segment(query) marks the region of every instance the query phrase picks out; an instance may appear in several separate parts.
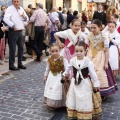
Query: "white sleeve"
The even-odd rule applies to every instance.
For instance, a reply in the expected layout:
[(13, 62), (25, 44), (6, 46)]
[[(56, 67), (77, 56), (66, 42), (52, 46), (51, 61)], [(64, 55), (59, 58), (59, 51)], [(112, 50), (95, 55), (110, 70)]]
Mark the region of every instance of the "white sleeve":
[(46, 69), (44, 75), (44, 76), (48, 76), (50, 70), (48, 61), (46, 65)]
[(6, 24), (10, 27), (12, 27), (10, 28), (14, 27), (14, 24), (11, 20), (12, 12), (9, 7), (8, 7), (5, 13), (4, 19), (3, 19)]
[(110, 38), (106, 37), (104, 39), (104, 48), (109, 48), (109, 39)]
[(72, 67), (71, 60), (69, 64), (68, 61), (65, 59), (64, 58), (64, 62), (65, 72), (63, 74), (64, 77), (67, 73), (68, 75)]
[(100, 83), (99, 83), (97, 75), (95, 71), (93, 63), (91, 62), (89, 66), (88, 67), (91, 79), (92, 79), (94, 87), (100, 87)]
[(112, 39), (112, 43), (117, 46), (120, 46), (120, 35), (118, 36), (116, 36), (115, 39)]
[(68, 63), (67, 59), (63, 58), (64, 67), (65, 71), (68, 65)]
[(57, 32), (54, 34), (61, 38), (66, 39), (68, 38), (68, 35), (67, 30), (63, 31)]

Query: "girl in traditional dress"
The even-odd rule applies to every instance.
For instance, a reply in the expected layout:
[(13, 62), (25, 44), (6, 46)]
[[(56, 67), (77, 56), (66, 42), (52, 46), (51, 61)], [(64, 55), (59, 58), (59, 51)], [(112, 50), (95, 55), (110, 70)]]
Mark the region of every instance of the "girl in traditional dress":
[(87, 37), (89, 33), (90, 31), (86, 28), (86, 24), (83, 20), (81, 23), (81, 30)]
[(119, 65), (119, 55), (118, 48), (120, 45), (120, 35), (116, 29), (115, 31), (116, 27), (116, 23), (114, 22), (110, 22), (108, 28), (109, 31), (107, 32), (106, 33), (110, 41), (109, 48), (110, 46), (109, 53), (110, 51), (109, 56), (109, 61), (111, 68), (113, 71), (113, 75), (116, 76), (118, 75)]
[(65, 107), (66, 106), (65, 104), (67, 91), (69, 86), (68, 81), (66, 81), (66, 82), (62, 80), (62, 73), (63, 73), (65, 69), (68, 64), (67, 60), (61, 56), (60, 55), (60, 49), (58, 44), (57, 43), (53, 43), (50, 48), (51, 56), (48, 60), (47, 63), (46, 69), (44, 77), (44, 79), (46, 82), (44, 93), (44, 97), (45, 97), (44, 103), (51, 109), (49, 110), (61, 107)]
[(93, 32), (89, 34), (88, 38), (89, 42), (88, 40), (89, 47), (87, 55), (93, 62), (95, 66), (96, 74), (97, 72), (98, 79), (100, 82), (100, 88), (101, 96), (107, 96), (112, 94), (116, 92), (117, 89), (118, 91), (118, 88), (114, 77), (113, 76), (111, 69), (108, 63), (109, 59), (109, 40), (107, 36), (103, 33), (101, 32), (102, 24), (100, 20), (96, 19), (92, 21), (91, 28), (91, 32)]
[[(63, 76), (68, 77), (69, 75), (69, 71), (72, 67), (73, 69), (73, 73), (74, 73), (72, 78), (71, 81), (70, 87), (68, 92), (66, 104), (67, 108), (68, 114), (69, 119), (86, 120), (92, 120), (102, 113), (101, 106), (101, 99), (100, 95), (99, 90), (100, 85), (97, 76), (96, 72), (95, 74), (94, 66), (91, 60), (87, 57), (85, 57), (86, 49), (86, 44), (82, 41), (80, 41), (75, 47), (76, 56), (74, 57), (70, 60), (70, 64), (67, 67), (64, 73), (63, 72)], [(64, 79), (66, 80), (67, 79), (63, 77), (63, 79)]]
[[(115, 22), (116, 24), (116, 31), (117, 29), (120, 34), (120, 28), (119, 15), (115, 14), (111, 15), (111, 22)], [(108, 24), (105, 28), (104, 27), (103, 33), (108, 31), (109, 23)]]
[[(75, 56), (74, 52), (75, 44), (79, 41), (86, 41), (86, 37), (87, 38), (85, 34), (84, 33), (80, 31), (80, 21), (78, 19), (74, 19), (71, 24), (71, 29), (70, 29), (64, 31), (58, 32), (54, 34), (56, 40), (62, 48), (63, 47), (64, 47), (61, 52), (61, 55), (65, 57), (69, 62), (71, 58)], [(61, 44), (60, 38), (66, 39), (65, 40), (64, 45), (62, 42)]]

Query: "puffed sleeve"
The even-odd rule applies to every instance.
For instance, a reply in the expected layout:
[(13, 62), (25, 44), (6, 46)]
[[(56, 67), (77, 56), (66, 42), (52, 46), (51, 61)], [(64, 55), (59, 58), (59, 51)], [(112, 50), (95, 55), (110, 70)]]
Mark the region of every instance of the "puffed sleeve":
[(120, 47), (120, 36), (118, 32), (115, 34), (115, 38), (112, 39), (112, 43), (117, 46)]
[(47, 60), (46, 69), (44, 75), (44, 76), (48, 76), (50, 70), (48, 61)]
[(109, 39), (106, 34), (104, 37), (104, 48), (109, 48)]
[(68, 38), (68, 34), (67, 30), (63, 31), (57, 32), (54, 34), (60, 37), (60, 38), (67, 39)]
[(94, 87), (100, 87), (100, 83), (99, 83), (97, 75), (95, 71), (94, 66), (92, 62), (90, 62), (88, 67), (91, 79), (92, 79)]

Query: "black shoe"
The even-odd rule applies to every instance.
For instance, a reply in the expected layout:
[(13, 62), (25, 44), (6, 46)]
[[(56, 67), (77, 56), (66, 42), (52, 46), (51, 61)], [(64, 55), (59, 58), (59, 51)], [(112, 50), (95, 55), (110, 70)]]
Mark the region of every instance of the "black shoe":
[(26, 59), (28, 58), (24, 56), (21, 58)]
[(37, 62), (41, 62), (43, 60), (44, 54), (40, 55), (42, 56), (36, 56), (38, 57), (34, 60)]
[(22, 61), (26, 61), (26, 58), (22, 57)]
[(20, 69), (26, 69), (26, 67), (22, 65), (17, 67)]
[(9, 67), (9, 71), (10, 70), (16, 71), (21, 69), (15, 67), (14, 65), (13, 67)]

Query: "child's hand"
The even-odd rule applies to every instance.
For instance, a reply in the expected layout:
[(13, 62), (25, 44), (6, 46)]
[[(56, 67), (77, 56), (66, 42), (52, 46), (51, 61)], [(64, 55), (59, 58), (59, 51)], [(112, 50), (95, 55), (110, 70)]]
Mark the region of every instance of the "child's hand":
[(106, 71), (108, 68), (108, 63), (105, 63), (104, 68)]
[(98, 87), (94, 87), (94, 92), (99, 92), (100, 90), (100, 88)]
[(47, 76), (44, 76), (44, 81), (47, 81)]
[(60, 48), (64, 48), (65, 44), (64, 46), (64, 43), (60, 42), (59, 44)]
[(63, 76), (63, 80), (68, 80), (69, 78), (69, 74), (65, 74), (65, 76)]

